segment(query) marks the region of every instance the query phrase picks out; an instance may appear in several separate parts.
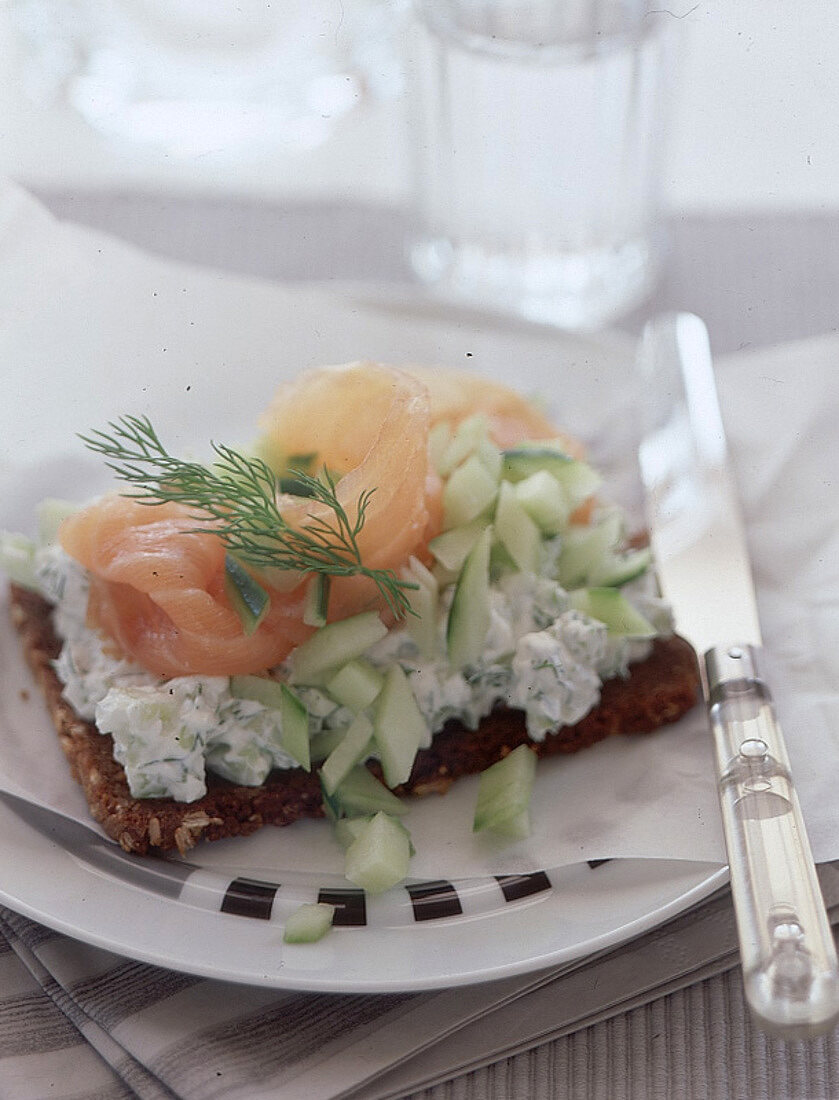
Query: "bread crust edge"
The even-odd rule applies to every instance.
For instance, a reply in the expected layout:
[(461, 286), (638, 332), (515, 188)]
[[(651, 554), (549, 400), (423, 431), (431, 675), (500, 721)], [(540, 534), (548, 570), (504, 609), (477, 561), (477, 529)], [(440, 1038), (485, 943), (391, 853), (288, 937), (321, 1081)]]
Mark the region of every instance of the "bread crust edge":
[[(122, 766), (114, 760), (112, 739), (78, 716), (62, 694), (62, 684), (52, 665), (62, 645), (52, 626), (51, 605), (34, 591), (10, 584), (10, 611), (26, 658), (43, 695), (73, 777), (83, 789), (92, 817), (127, 851), (141, 854), (178, 849), (183, 854), (199, 841), (249, 835), (265, 825), (286, 826), (300, 819), (324, 816), (318, 773), (299, 769), (272, 773), (261, 787), (245, 787), (208, 774), (208, 793), (189, 805), (169, 799), (136, 799), (131, 795)], [(696, 704), (700, 682), (696, 656), (690, 644), (676, 634), (654, 640), (650, 657), (631, 666), (628, 677), (604, 681), (600, 701), (583, 719), (534, 743), (527, 735), (523, 713), (498, 706), (474, 731), (452, 720), (435, 737), (431, 748), (419, 750), (409, 782), (396, 789), (402, 795), (444, 793), (459, 777), (480, 772), (524, 743), (540, 757), (574, 753), (613, 735), (642, 735), (679, 720)], [(377, 764), (370, 763), (371, 770), (381, 776)]]

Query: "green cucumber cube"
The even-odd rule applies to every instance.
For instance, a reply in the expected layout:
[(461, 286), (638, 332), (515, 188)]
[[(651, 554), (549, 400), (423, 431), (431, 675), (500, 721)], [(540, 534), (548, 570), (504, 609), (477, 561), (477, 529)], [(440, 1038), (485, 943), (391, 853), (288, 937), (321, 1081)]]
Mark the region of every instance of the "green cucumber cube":
[(547, 471), (559, 482), (564, 491), (571, 510), (584, 502), (601, 486), (602, 479), (598, 473), (584, 461), (571, 458), (559, 448), (548, 445), (524, 443), (515, 448), (505, 451), (503, 455), (503, 477), (512, 482), (518, 482), (541, 470)]
[(657, 632), (651, 623), (631, 605), (617, 587), (591, 587), (586, 589), (581, 589), (571, 593), (572, 605), (585, 614), (604, 623), (609, 634), (642, 639), (655, 637)]
[(442, 590), (455, 583), (461, 570), (450, 570), (444, 566), (440, 562), (436, 562), (431, 569), (438, 586), (438, 588)]
[(527, 745), (521, 745), (486, 770), (480, 775), (478, 795), (473, 825), (474, 832), (489, 830), (512, 839), (522, 839), (531, 833), (529, 810), (536, 767), (536, 756)]
[(25, 588), (37, 589), (38, 585), (35, 575), (35, 544), (33, 540), (24, 535), (5, 531), (0, 533), (0, 568), (4, 571), (11, 582)]
[(413, 556), (409, 561), (409, 566), (404, 572), (404, 578), (418, 584), (417, 589), (412, 592), (410, 598), (411, 606), (414, 613), (406, 617), (405, 623), (407, 631), (415, 643), (421, 655), (425, 657), (431, 657), (437, 652), (437, 632), (439, 601), (439, 585), (435, 575)]
[(593, 582), (604, 561), (613, 559), (616, 548), (623, 536), (623, 523), (619, 512), (609, 511), (594, 524), (571, 526), (564, 535), (557, 567), (557, 578), (566, 589), (576, 588)]
[(336, 840), (343, 849), (348, 849), (361, 833), (366, 825), (372, 818), (372, 814), (364, 816), (354, 817), (341, 817), (333, 822), (333, 830)]
[(421, 745), (430, 743), (430, 732), (425, 719), (417, 704), (407, 676), (399, 664), (394, 664), (388, 670), (376, 710), (374, 725), (374, 736), (386, 784), (390, 787), (398, 786), (409, 779), (417, 752)]
[(532, 831), (531, 813), (528, 807), (508, 818), (501, 818), (491, 827), (491, 831), (496, 835), (512, 841), (526, 839), (531, 835)]
[(311, 626), (322, 627), (326, 624), (330, 585), (330, 579), (328, 575), (321, 573), (316, 573), (312, 578), (307, 589), (303, 613), (303, 622)]
[(574, 460), (570, 465), (562, 467), (557, 479), (563, 488), (572, 511), (590, 498), (602, 485), (602, 476), (584, 461)]
[(370, 611), (328, 624), (321, 628), (292, 652), (290, 659), (292, 673), (291, 678), (294, 682), (316, 684), (323, 676), (365, 653), (367, 649), (387, 635), (387, 628), (376, 612)]
[(618, 587), (638, 578), (652, 565), (652, 553), (650, 549), (645, 547), (620, 553), (606, 555), (598, 567), (593, 570), (590, 580), (593, 585)]
[(37, 509), (38, 531), (38, 540), (41, 545), (46, 546), (54, 544), (57, 540), (58, 531), (64, 519), (80, 510), (78, 505), (59, 498), (46, 498), (39, 503)]
[(367, 715), (362, 712), (356, 716), (339, 743), (322, 764), (321, 769), (321, 780), (328, 794), (334, 795), (337, 788), (347, 776), (351, 769), (368, 755), (368, 748), (373, 735), (373, 726)]
[(312, 761), (319, 762), (326, 759), (337, 746), (343, 738), (345, 730), (341, 728), (322, 729), (310, 737), (310, 757)]
[(570, 511), (569, 505), (564, 491), (558, 480), (546, 470), (539, 470), (515, 484), (516, 496), (531, 518), (545, 535), (556, 535), (567, 527)]
[(230, 553), (225, 555), (225, 575), (224, 582), (225, 592), (233, 608), (239, 617), (246, 635), (252, 635), (263, 620), (270, 607), (270, 597), (264, 589)]
[(350, 661), (326, 682), (326, 689), (336, 701), (356, 713), (365, 709), (376, 699), (382, 688), (384, 681), (382, 674), (368, 661), (361, 657)]
[(251, 675), (235, 675), (230, 678), (230, 692), (233, 697), (257, 702), (266, 707), (279, 710), (282, 706), (283, 686), (280, 682), (263, 676)]
[(311, 763), (309, 729), (309, 716), (307, 708), (302, 702), (285, 684), (281, 684), (280, 712), (281, 718), (281, 729), (280, 742), (284, 750), (306, 771), (311, 771)]
[(503, 477), (512, 482), (517, 482), (543, 469), (556, 478), (576, 461), (559, 447), (549, 443), (523, 442), (502, 452), (503, 470)]
[(324, 937), (332, 929), (335, 906), (325, 903), (319, 902), (302, 905), (289, 916), (285, 923), (283, 939), (286, 944), (306, 944), (316, 942)]
[(494, 521), (495, 538), (505, 547), (516, 566), (521, 572), (535, 573), (538, 569), (541, 534), (539, 528), (519, 501), (513, 486), (508, 482), (502, 482), (499, 491)]
[(443, 487), (443, 528), (448, 529), (465, 524), (477, 518), (493, 504), (498, 488), (498, 479), (491, 474), (478, 456), (473, 454), (454, 470)]
[(401, 815), (407, 813), (408, 807), (386, 787), (363, 765), (355, 765), (334, 792), (328, 795), (330, 806), (336, 816), (358, 816), (383, 811), (391, 815)]
[(474, 452), (496, 483), (500, 481), (503, 467), (503, 459), (502, 454), (498, 447), (493, 444), (491, 440), (487, 438), (477, 445)]
[(487, 525), (483, 520), (479, 519), (466, 524), (454, 527), (433, 538), (429, 544), (429, 549), (439, 563), (447, 570), (456, 574), (460, 571), (466, 558)]
[(373, 895), (382, 893), (401, 882), (407, 875), (410, 859), (410, 836), (401, 822), (380, 811), (367, 823), (346, 851), (345, 860), (345, 874), (347, 879)]
[(470, 456), (476, 452), (488, 439), (488, 427), (486, 419), (480, 414), (476, 414), (463, 420), (457, 427), (451, 437), (449, 444), (440, 455), (437, 469), (442, 477), (447, 477)]
[(447, 623), (447, 648), (450, 661), (455, 668), (477, 663), (482, 655), (491, 620), (490, 583), (489, 570), (492, 528), (485, 528), (467, 557), (456, 583)]
[(257, 702), (267, 708), (280, 711), (280, 743), (283, 749), (306, 770), (311, 769), (311, 754), (309, 734), (309, 715), (306, 707), (284, 683), (255, 675), (238, 675), (230, 678), (230, 692), (233, 697)]
[(453, 434), (450, 423), (446, 421), (439, 421), (430, 428), (428, 438), (429, 458), (434, 469), (441, 477), (444, 473), (444, 457), (452, 440)]

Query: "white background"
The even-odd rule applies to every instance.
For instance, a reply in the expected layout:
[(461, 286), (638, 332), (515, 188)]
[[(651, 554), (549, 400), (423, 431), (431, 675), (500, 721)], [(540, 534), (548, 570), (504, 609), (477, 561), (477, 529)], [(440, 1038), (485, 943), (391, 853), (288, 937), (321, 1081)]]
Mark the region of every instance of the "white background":
[[(785, 0), (699, 0), (650, 0), (651, 7), (671, 11), (683, 41), (683, 57), (665, 194), (671, 208), (684, 211), (827, 209), (839, 207), (839, 148), (837, 118), (839, 94), (839, 7), (828, 0), (809, 0), (801, 5)], [(274, 152), (248, 160), (220, 148), (200, 157), (181, 159), (103, 140), (66, 108), (35, 104), (27, 97), (25, 53), (9, 18), (12, 0), (0, 1), (0, 172), (29, 185), (75, 189), (97, 187), (258, 195), (268, 199), (337, 197), (401, 202), (405, 183), (398, 104), (392, 101), (365, 107), (343, 123), (329, 143), (313, 152)], [(354, 0), (335, 0), (337, 11)]]

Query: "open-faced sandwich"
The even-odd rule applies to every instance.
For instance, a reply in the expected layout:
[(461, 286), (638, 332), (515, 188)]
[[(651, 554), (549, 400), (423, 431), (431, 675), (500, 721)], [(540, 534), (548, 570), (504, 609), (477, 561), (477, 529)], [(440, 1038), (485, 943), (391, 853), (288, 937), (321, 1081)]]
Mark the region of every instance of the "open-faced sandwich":
[(12, 581), (12, 612), (31, 665), (45, 692), (66, 755), (96, 820), (128, 851), (188, 849), (199, 840), (248, 835), (260, 826), (328, 815), (348, 849), (348, 876), (374, 891), (404, 876), (410, 851), (401, 795), (443, 792), (462, 775), (483, 772), (475, 824), (517, 837), (527, 832), (528, 792), (537, 756), (577, 751), (611, 734), (643, 734), (681, 717), (695, 702), (698, 683), (694, 653), (674, 632), (669, 610), (658, 597), (648, 550), (629, 539), (620, 510), (601, 501), (600, 480), (573, 440), (560, 434), (539, 409), (506, 388), (466, 373), (358, 363), (309, 371), (281, 387), (266, 413), (252, 454), (217, 445), (207, 464), (172, 457), (147, 419), (126, 417), (84, 440), (105, 458), (121, 482), (115, 492), (77, 509), (45, 502), (40, 540), (6, 536), (2, 553)]

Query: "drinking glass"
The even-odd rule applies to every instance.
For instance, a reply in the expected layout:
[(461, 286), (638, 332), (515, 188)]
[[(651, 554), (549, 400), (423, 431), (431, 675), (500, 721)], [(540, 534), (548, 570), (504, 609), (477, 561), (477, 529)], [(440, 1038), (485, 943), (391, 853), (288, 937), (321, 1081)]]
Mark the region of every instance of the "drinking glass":
[(95, 129), (120, 141), (160, 148), (175, 156), (195, 157), (210, 153), (317, 147), (330, 137), (335, 124), (372, 93), (377, 95), (398, 70), (391, 34), (392, 18), (385, 0), (161, 0), (8, 0), (12, 21), (27, 47), (27, 62), (24, 77), (29, 94), (40, 103), (68, 103)]
[(659, 190), (667, 102), (671, 91), (673, 19), (638, 0), (415, 0), (407, 67), (416, 224), (409, 257), (418, 276), (441, 294), (571, 328), (594, 329), (616, 318), (642, 301), (654, 284), (660, 257)]

